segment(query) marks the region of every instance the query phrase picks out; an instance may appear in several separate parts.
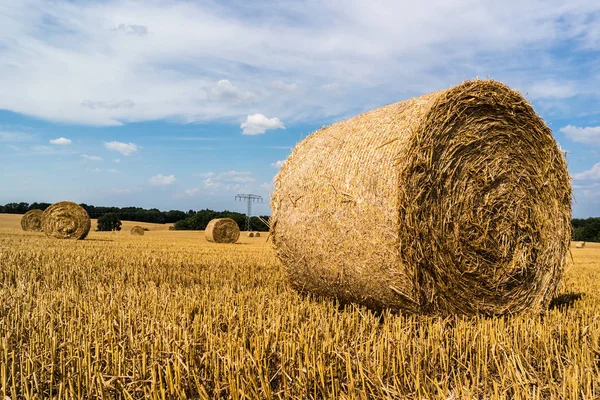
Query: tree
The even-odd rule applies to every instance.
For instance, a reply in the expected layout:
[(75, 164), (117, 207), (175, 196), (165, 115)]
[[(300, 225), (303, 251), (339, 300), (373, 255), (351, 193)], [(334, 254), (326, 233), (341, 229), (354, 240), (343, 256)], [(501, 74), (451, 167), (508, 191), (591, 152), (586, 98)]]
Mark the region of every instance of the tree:
[(98, 218), (97, 231), (120, 231), (122, 225), (121, 221), (115, 213), (108, 213)]

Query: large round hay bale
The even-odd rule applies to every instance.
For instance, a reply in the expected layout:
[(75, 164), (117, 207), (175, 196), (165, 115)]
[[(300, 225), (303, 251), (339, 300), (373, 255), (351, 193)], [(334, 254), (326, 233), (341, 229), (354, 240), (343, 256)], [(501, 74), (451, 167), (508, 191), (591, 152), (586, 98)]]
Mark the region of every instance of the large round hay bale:
[(254, 235), (254, 237), (261, 237), (261, 236), (260, 232), (256, 232)]
[(133, 235), (144, 235), (145, 231), (144, 231), (143, 227), (139, 226), (133, 226), (130, 232)]
[(21, 219), (21, 228), (25, 231), (33, 231), (42, 232), (42, 218), (43, 210), (33, 209), (25, 213)]
[(84, 239), (87, 235), (91, 226), (91, 221), (85, 209), (76, 203), (68, 201), (63, 201), (52, 204), (44, 211), (42, 217), (42, 228), (46, 235), (61, 239), (73, 239), (77, 240)]
[(233, 219), (227, 218), (220, 218), (218, 219), (214, 219), (209, 222), (205, 230), (205, 237), (209, 242), (224, 243), (235, 243), (239, 239), (240, 231), (237, 223)]
[(255, 236), (253, 232), (250, 232), (246, 235), (249, 237), (254, 237)]
[(338, 298), (342, 303), (355, 302), (374, 308), (387, 308), (417, 313), (501, 314), (544, 310), (553, 296), (563, 273), (571, 232), (571, 188), (565, 161), (550, 130), (520, 94), (495, 81), (475, 80), (455, 87), (377, 109), (317, 131), (298, 144), (277, 175), (271, 204), (273, 212), (272, 234), (275, 248), (293, 286), (302, 291)]

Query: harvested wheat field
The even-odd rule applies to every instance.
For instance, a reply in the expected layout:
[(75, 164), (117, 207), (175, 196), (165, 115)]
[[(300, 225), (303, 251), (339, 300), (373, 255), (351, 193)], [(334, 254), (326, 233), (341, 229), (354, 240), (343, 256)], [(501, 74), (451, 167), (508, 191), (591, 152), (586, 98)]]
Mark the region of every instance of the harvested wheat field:
[(172, 399), (183, 398), (284, 399), (331, 398), (364, 399), (592, 399), (600, 396), (600, 244), (589, 243), (582, 249), (571, 248), (574, 264), (567, 267), (563, 282), (547, 313), (540, 315), (505, 316), (500, 318), (377, 314), (361, 306), (338, 306), (333, 300), (301, 295), (290, 287), (270, 243), (241, 236), (236, 244), (208, 243), (203, 232), (156, 230), (161, 225), (143, 224), (150, 229), (144, 236), (131, 236), (128, 229), (119, 233), (91, 231), (84, 240), (75, 241), (50, 239), (42, 233), (21, 231), (18, 216), (0, 215), (0, 398), (133, 398)]

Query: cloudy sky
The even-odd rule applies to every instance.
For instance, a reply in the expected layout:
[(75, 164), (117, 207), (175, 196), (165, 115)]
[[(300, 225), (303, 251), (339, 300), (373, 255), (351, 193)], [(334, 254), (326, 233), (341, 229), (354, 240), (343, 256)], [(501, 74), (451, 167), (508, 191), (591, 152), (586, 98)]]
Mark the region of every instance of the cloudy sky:
[(122, 1), (0, 0), (0, 204), (12, 201), (56, 201), (66, 199), (98, 205), (136, 206), (186, 210), (203, 208), (245, 210), (234, 198), (236, 193), (257, 193), (266, 198), (256, 211), (269, 214), (268, 201), (272, 178), (295, 144), (317, 128), (373, 108), (453, 85), (476, 77), (497, 79), (524, 93), (551, 128), (562, 148), (566, 149), (575, 192), (574, 216), (600, 216), (600, 1), (491, 1), (468, 0), (419, 2), (354, 0), (324, 2), (316, 1), (184, 1), (164, 0)]

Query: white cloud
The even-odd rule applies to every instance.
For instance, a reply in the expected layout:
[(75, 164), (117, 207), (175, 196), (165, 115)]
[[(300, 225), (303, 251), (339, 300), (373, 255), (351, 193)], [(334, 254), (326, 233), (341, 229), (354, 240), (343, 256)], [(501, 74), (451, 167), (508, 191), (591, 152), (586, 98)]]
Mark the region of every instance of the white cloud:
[(290, 92), (295, 91), (298, 87), (296, 83), (292, 83), (288, 84), (285, 83), (280, 80), (276, 80), (272, 82), (271, 81), (271, 86), (274, 88), (284, 91), (286, 91)]
[(19, 132), (12, 132), (0, 131), (0, 142), (21, 142), (30, 141), (34, 139), (34, 136), (31, 134)]
[(93, 161), (101, 161), (103, 160), (102, 157), (98, 156), (83, 154), (81, 154), (81, 157), (86, 160)]
[(148, 34), (149, 32), (148, 27), (144, 26), (145, 25), (126, 24), (120, 23), (115, 29), (114, 27), (114, 31), (127, 34), (130, 35), (134, 35), (143, 36)]
[(112, 162), (116, 163), (120, 163), (122, 161), (118, 158), (116, 158), (112, 160), (114, 161)]
[(62, 137), (59, 138), (50, 140), (49, 141), (50, 144), (59, 145), (67, 145), (72, 143), (72, 141), (70, 139)]
[(157, 174), (159, 175), (152, 176), (148, 181), (151, 185), (158, 186), (170, 185), (171, 184), (175, 182), (175, 176), (173, 175), (165, 176), (161, 174)]
[(338, 94), (340, 93), (339, 84), (335, 83), (329, 83), (321, 86), (322, 89), (332, 94)]
[(255, 178), (253, 177), (251, 172), (243, 172), (233, 170), (225, 172), (217, 173), (212, 172), (204, 173), (197, 174), (198, 176), (205, 177), (215, 182), (225, 182), (229, 183), (233, 182), (238, 183), (242, 183), (255, 182)]
[(576, 173), (572, 174), (572, 179), (577, 180), (600, 180), (600, 162), (593, 165), (591, 169), (578, 173)]
[(114, 151), (116, 151), (124, 155), (124, 156), (128, 156), (137, 151), (138, 148), (137, 148), (136, 144), (129, 142), (131, 143), (127, 143), (116, 141), (112, 141), (110, 142), (104, 142), (104, 146), (108, 149)]
[(240, 126), (244, 135), (254, 135), (261, 134), (265, 133), (267, 129), (285, 129), (284, 124), (277, 118), (268, 118), (262, 114), (255, 114), (253, 115), (248, 115), (246, 122), (242, 123)]
[(261, 188), (267, 190), (271, 192), (274, 188), (273, 187), (273, 183), (271, 183), (265, 182), (260, 185)]
[(570, 139), (576, 142), (592, 145), (600, 145), (600, 126), (592, 127), (579, 127), (568, 125), (559, 130), (566, 135)]
[(201, 189), (196, 187), (196, 188), (185, 189), (183, 193), (178, 193), (173, 196), (175, 198), (181, 199), (184, 198), (190, 198), (195, 196), (201, 192)]
[(257, 96), (249, 91), (240, 91), (227, 80), (220, 80), (212, 89), (209, 97), (212, 99), (226, 101), (242, 101), (251, 100)]
[(283, 165), (285, 161), (286, 160), (280, 160), (276, 161), (277, 162), (271, 164), (271, 166), (277, 168), (281, 168)]
[(205, 178), (203, 181), (203, 187), (210, 190), (233, 191), (246, 191), (253, 190), (253, 183), (257, 180), (253, 177), (251, 172), (230, 170), (230, 171), (215, 173), (216, 172), (201, 173), (196, 175)]
[[(237, 120), (261, 109), (286, 121), (318, 121), (348, 115), (448, 86), (476, 76), (493, 77), (530, 92), (533, 97), (560, 100), (584, 92), (596, 99), (599, 81), (592, 62), (582, 62), (581, 56), (600, 49), (599, 2), (547, 0), (489, 2), (455, 1), (412, 2), (355, 0), (344, 2), (304, 2), (300, 8), (295, 2), (191, 2), (169, 1), (129, 2), (113, 0), (98, 2), (49, 1), (14, 1), (0, 6), (0, 60), (0, 87), (11, 96), (0, 97), (0, 108), (53, 121), (111, 126), (130, 122), (166, 119), (183, 122)], [(334, 101), (323, 93), (331, 85), (334, 81), (345, 93)], [(584, 111), (596, 111), (599, 101), (586, 103)]]
[(546, 79), (541, 81), (532, 83), (533, 84), (528, 85), (527, 90), (528, 97), (535, 99), (563, 99), (572, 97), (578, 94), (579, 90), (573, 82), (563, 82), (550, 79)]

